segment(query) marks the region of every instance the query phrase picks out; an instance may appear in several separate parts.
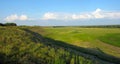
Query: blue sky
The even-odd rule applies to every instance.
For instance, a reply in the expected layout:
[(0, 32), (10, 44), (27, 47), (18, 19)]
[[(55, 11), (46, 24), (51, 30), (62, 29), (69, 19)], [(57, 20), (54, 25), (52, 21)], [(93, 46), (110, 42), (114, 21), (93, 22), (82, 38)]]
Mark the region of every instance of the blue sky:
[(120, 24), (120, 5), (120, 0), (0, 0), (0, 22), (3, 23), (10, 22), (14, 22), (18, 24), (19, 25), (36, 25), (45, 26), (62, 25), (95, 25), (103, 25)]

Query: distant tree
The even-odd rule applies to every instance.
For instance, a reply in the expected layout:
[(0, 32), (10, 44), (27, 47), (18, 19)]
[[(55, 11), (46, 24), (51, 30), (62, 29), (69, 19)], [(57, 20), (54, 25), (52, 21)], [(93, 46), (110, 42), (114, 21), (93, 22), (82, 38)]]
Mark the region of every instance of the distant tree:
[(4, 24), (0, 23), (0, 26), (4, 26)]
[(17, 26), (17, 24), (15, 23), (6, 23), (3, 25), (8, 26)]

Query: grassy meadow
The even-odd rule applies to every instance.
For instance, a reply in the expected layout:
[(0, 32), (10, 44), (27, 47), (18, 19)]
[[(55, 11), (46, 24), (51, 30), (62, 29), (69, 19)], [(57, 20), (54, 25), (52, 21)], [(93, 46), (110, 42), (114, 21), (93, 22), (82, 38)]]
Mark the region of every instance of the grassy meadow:
[(45, 28), (45, 30), (49, 33), (47, 34), (46, 35), (46, 36), (57, 40), (63, 41), (70, 44), (82, 47), (91, 48), (98, 48), (102, 50), (102, 51), (115, 56), (118, 57), (120, 57), (120, 50), (119, 52), (120, 48), (119, 49), (120, 45), (120, 29), (118, 28), (86, 28), (72, 27), (68, 27), (54, 28), (50, 27), (52, 28)]
[(5, 26), (1, 27), (0, 28), (0, 64), (119, 64), (120, 58), (120, 50), (120, 29), (118, 28), (89, 28), (71, 27), (57, 27), (59, 28), (51, 27), (42, 27), (36, 26), (32, 27), (28, 26), (10, 26), (12, 27), (6, 26), (8, 27)]

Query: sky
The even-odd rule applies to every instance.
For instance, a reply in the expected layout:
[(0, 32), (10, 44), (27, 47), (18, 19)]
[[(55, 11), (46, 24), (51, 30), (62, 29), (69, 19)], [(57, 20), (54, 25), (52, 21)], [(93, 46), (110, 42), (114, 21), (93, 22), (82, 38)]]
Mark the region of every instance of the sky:
[(73, 26), (90, 25), (120, 25), (120, 0), (0, 0), (0, 23), (6, 23), (10, 22), (15, 23), (19, 25), (23, 25), (36, 26), (34, 25), (43, 26)]

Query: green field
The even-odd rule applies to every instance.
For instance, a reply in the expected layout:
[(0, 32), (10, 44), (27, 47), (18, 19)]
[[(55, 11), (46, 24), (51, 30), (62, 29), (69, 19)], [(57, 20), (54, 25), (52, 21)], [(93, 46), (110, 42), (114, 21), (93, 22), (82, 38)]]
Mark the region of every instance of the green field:
[(46, 36), (54, 39), (57, 40), (63, 41), (70, 44), (82, 47), (91, 48), (99, 48), (104, 52), (109, 53), (107, 54), (111, 54), (115, 56), (120, 57), (120, 51), (119, 53), (120, 47), (119, 49), (120, 45), (120, 29), (118, 28), (87, 28), (71, 27), (64, 27), (62, 28), (45, 28), (46, 32), (48, 32), (48, 34), (46, 34)]
[(59, 28), (51, 27), (41, 27), (35, 26), (37, 27), (30, 27), (21, 26), (17, 27), (0, 27), (0, 64), (113, 64), (119, 64), (120, 58), (120, 35), (120, 29), (118, 28), (89, 28), (71, 27), (57, 27)]

